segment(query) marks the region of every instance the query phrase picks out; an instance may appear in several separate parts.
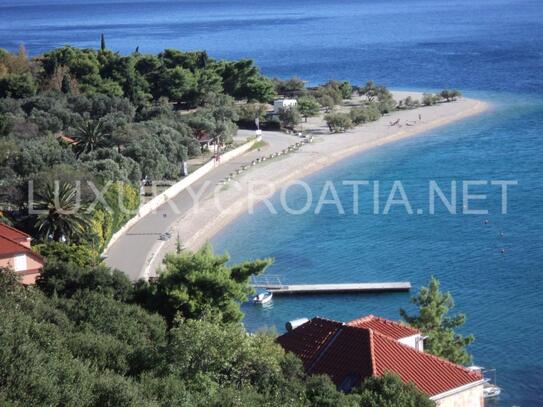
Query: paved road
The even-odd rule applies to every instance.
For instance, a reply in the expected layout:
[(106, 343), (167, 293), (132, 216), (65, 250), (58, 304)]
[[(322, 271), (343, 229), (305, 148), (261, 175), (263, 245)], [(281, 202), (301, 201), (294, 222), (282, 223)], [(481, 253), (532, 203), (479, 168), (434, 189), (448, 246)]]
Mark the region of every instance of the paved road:
[[(134, 281), (143, 277), (147, 262), (155, 246), (159, 240), (160, 234), (168, 231), (172, 225), (192, 207), (193, 199), (186, 189), (152, 213), (144, 217), (131, 228), (112, 245), (107, 253), (106, 264), (110, 267), (116, 268), (124, 272)], [(206, 182), (210, 182), (212, 187), (242, 165), (250, 164), (255, 158), (280, 151), (299, 140), (297, 137), (278, 132), (263, 132), (263, 139), (268, 144), (259, 151), (253, 150), (233, 160), (221, 165), (197, 181), (190, 187), (196, 192), (200, 190)], [(244, 138), (255, 133), (251, 132), (240, 131), (238, 135)], [(213, 188), (206, 188), (203, 198), (213, 193)]]

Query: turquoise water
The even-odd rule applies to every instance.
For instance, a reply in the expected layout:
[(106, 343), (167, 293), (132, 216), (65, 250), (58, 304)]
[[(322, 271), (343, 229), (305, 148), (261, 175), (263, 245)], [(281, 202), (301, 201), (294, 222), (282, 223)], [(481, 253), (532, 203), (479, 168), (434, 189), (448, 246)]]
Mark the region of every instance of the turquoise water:
[[(278, 1), (168, 1), (0, 0), (0, 47), (15, 49), (22, 42), (32, 54), (63, 44), (98, 47), (100, 33), (104, 33), (109, 47), (127, 53), (139, 46), (142, 52), (155, 52), (167, 47), (186, 49), (207, 49), (212, 56), (224, 58), (254, 57), (266, 74), (283, 77), (297, 75), (314, 83), (334, 78), (361, 83), (371, 78), (397, 88), (420, 89), (458, 87), (470, 95), (495, 102), (489, 113), (404, 141), (359, 155), (306, 179), (316, 192), (328, 180), (334, 181), (346, 210), (344, 216), (328, 205), (320, 215), (291, 216), (283, 212), (273, 216), (262, 206), (254, 215), (242, 217), (212, 241), (219, 251), (228, 250), (235, 260), (272, 255), (277, 260), (269, 273), (284, 275), (290, 282), (328, 282), (410, 280), (417, 288), (433, 274), (454, 294), (458, 310), (468, 313), (465, 332), (474, 332), (477, 341), (471, 348), (476, 363), (498, 368), (498, 381), (505, 391), (496, 405), (543, 406), (542, 314), (543, 212), (542, 120), (543, 112), (543, 3), (539, 0), (450, 0), (347, 0), (339, 2), (316, 0)], [(452, 179), (518, 180), (519, 184), (511, 188), (508, 215), (501, 215), (498, 188), (480, 187), (487, 195), (488, 216), (449, 215), (441, 208), (436, 215), (408, 215), (397, 207), (386, 216), (367, 213), (356, 216), (350, 214), (350, 189), (341, 185), (343, 179), (380, 180), (384, 201), (394, 180), (402, 180), (413, 208), (427, 208), (428, 180), (435, 179), (447, 192)], [(397, 319), (399, 308), (408, 306), (409, 294), (277, 298), (269, 310), (244, 305), (248, 329), (274, 325), (280, 331), (285, 321), (296, 317), (320, 315), (345, 321), (369, 312)], [(288, 196), (293, 205), (304, 197), (293, 188)]]

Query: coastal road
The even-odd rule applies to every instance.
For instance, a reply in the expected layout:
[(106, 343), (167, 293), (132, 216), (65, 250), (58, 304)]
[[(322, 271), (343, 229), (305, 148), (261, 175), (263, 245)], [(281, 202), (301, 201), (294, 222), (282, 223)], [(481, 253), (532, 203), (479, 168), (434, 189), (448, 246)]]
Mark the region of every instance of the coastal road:
[[(160, 234), (169, 231), (173, 224), (193, 207), (193, 198), (190, 194), (188, 189), (186, 189), (161, 206), (155, 211), (144, 217), (117, 240), (107, 251), (105, 262), (107, 266), (121, 270), (133, 281), (145, 277), (144, 273), (154, 249), (159, 241)], [(262, 151), (254, 150), (250, 151), (235, 159), (219, 166), (191, 185), (190, 189), (197, 195), (207, 182), (211, 186), (205, 189), (200, 199), (204, 199), (212, 194), (215, 186), (222, 180), (241, 166), (250, 164), (256, 158), (280, 151), (299, 140), (296, 136), (286, 134), (279, 132), (263, 132), (263, 139), (267, 144), (260, 149)], [(254, 132), (240, 130), (237, 135), (245, 140), (248, 135), (254, 135)], [(176, 235), (170, 238), (175, 239)]]

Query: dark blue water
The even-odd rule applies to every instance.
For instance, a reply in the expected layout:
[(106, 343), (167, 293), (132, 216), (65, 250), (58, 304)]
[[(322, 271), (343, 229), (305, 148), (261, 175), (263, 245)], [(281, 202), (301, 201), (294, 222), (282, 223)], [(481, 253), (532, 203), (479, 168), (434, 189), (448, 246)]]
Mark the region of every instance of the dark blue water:
[[(223, 58), (254, 58), (266, 74), (283, 77), (299, 76), (314, 83), (333, 78), (361, 83), (371, 78), (397, 88), (422, 89), (458, 88), (495, 103), (491, 112), (435, 131), (420, 137), (364, 153), (307, 179), (316, 193), (327, 180), (334, 181), (347, 214), (339, 216), (334, 206), (326, 206), (320, 215), (291, 216), (282, 211), (273, 216), (262, 206), (255, 215), (243, 217), (212, 241), (218, 250), (228, 250), (235, 260), (272, 255), (276, 261), (269, 273), (281, 274), (291, 282), (329, 282), (410, 280), (416, 288), (435, 274), (454, 295), (457, 309), (469, 315), (464, 332), (474, 332), (477, 341), (471, 348), (476, 363), (498, 368), (498, 381), (505, 391), (496, 405), (543, 406), (543, 322), (543, 264), (543, 140), (543, 3), (539, 0), (480, 0), (476, 1), (404, 0), (372, 0), (331, 2), (319, 0), (235, 1), (134, 1), (0, 0), (0, 46), (14, 50), (22, 42), (32, 54), (64, 44), (98, 47), (100, 34), (105, 33), (108, 46), (126, 54), (139, 46), (142, 52), (157, 52), (164, 48), (205, 49), (213, 56)], [(249, 329), (273, 325), (280, 330), (285, 321), (296, 317), (320, 315), (345, 321), (369, 312), (397, 319), (399, 307), (408, 307), (408, 294), (277, 298), (270, 309), (243, 306)], [(437, 215), (427, 215), (428, 180), (435, 179), (447, 194), (454, 179), (518, 180), (510, 190), (508, 214), (501, 215), (499, 188), (484, 185), (473, 190), (487, 193), (488, 199), (478, 205), (489, 209), (489, 215), (450, 215), (440, 206)], [(351, 189), (341, 185), (343, 179), (379, 180), (382, 186), (381, 197), (384, 202), (394, 179), (402, 181), (413, 208), (425, 208), (423, 215), (409, 215), (394, 206), (389, 215), (374, 215), (361, 203), (362, 215), (352, 216)], [(299, 190), (291, 189), (288, 197), (293, 204), (303, 198)]]

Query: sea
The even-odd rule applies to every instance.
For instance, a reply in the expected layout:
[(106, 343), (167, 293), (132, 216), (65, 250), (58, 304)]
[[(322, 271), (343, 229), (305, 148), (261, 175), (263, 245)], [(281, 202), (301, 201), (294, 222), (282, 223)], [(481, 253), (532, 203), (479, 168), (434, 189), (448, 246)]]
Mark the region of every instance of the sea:
[[(268, 272), (288, 283), (326, 283), (388, 281), (411, 281), (413, 293), (276, 297), (268, 308), (244, 303), (245, 325), (249, 330), (272, 329), (282, 333), (286, 320), (317, 315), (345, 322), (368, 313), (398, 320), (400, 307), (415, 312), (409, 298), (434, 275), (440, 280), (442, 289), (453, 294), (455, 305), (451, 313), (465, 313), (467, 320), (460, 332), (476, 336), (469, 349), (475, 364), (496, 369), (496, 380), (503, 394), (489, 406), (543, 406), (543, 2), (539, 0), (248, 0), (125, 0), (0, 0), (0, 47), (15, 51), (23, 43), (31, 56), (64, 44), (97, 48), (103, 32), (108, 48), (127, 54), (139, 47), (141, 53), (155, 53), (164, 49), (205, 50), (215, 59), (253, 58), (266, 75), (282, 78), (297, 76), (314, 85), (331, 79), (348, 80), (360, 86), (370, 79), (394, 89), (437, 91), (444, 88), (459, 88), (465, 95), (491, 102), (491, 109), (484, 114), (433, 130), (416, 137), (359, 154), (304, 179), (316, 196), (332, 184), (344, 209), (342, 214), (332, 202), (297, 216), (280, 209), (275, 215), (263, 204), (253, 214), (240, 217), (212, 240), (216, 251), (230, 253), (233, 262), (269, 256), (276, 260)], [(358, 214), (354, 214), (353, 188), (344, 180), (366, 180), (370, 184), (361, 190), (361, 199), (370, 199), (376, 180), (379, 186), (380, 208), (375, 214), (370, 205), (361, 204)], [(434, 213), (428, 212), (429, 185), (433, 180), (449, 199), (456, 184), (455, 215), (438, 199)], [(393, 204), (386, 215), (383, 209), (396, 181), (400, 181), (414, 211), (408, 213), (404, 204)], [(287, 196), (292, 207), (304, 202), (306, 190), (292, 187)], [(501, 181), (515, 182), (508, 187), (507, 210), (503, 211)], [(463, 200), (466, 181), (468, 185), (468, 206)], [(466, 207), (487, 213), (465, 214)], [(280, 195), (270, 201), (280, 208)]]

